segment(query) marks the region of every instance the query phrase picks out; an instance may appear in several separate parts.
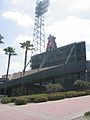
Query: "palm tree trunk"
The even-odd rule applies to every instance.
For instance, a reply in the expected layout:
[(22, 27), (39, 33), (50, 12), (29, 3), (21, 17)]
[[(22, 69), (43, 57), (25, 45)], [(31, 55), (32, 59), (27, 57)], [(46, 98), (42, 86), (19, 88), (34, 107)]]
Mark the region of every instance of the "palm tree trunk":
[(26, 64), (27, 60), (27, 48), (25, 51), (25, 56), (24, 65), (23, 76), (25, 75)]
[[(27, 49), (25, 50), (25, 54), (24, 67), (23, 72), (23, 76), (25, 75), (26, 64), (27, 60)], [(22, 79), (22, 88), (20, 89), (22, 89), (21, 93), (23, 96), (23, 78)]]
[(7, 70), (6, 79), (8, 79), (8, 75), (9, 71), (10, 63), (11, 54), (9, 54), (8, 61), (8, 65)]
[(8, 60), (8, 64), (6, 77), (4, 84), (5, 84), (4, 95), (5, 96), (6, 96), (7, 88), (7, 82), (9, 70), (10, 62), (11, 55), (9, 54)]

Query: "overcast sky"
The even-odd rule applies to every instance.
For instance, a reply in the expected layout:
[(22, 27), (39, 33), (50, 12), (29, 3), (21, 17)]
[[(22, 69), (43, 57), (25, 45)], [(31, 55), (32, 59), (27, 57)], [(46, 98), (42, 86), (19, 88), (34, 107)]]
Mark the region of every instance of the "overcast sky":
[[(22, 71), (23, 67), (24, 52), (20, 47), (19, 43), (27, 40), (31, 40), (32, 42), (33, 36), (34, 20), (35, 4), (36, 0), (0, 0), (0, 34), (4, 36), (4, 44), (0, 44), (0, 76), (4, 74), (6, 74), (7, 62), (8, 58), (9, 57), (4, 54), (3, 49), (9, 46), (11, 46), (15, 48), (18, 55), (16, 56), (12, 56), (11, 60), (10, 73), (19, 72), (17, 71)], [(49, 9), (45, 16), (45, 23), (46, 39), (50, 33), (56, 37), (56, 42), (58, 45), (58, 47), (71, 43), (76, 42), (82, 41), (86, 41), (87, 53), (87, 58), (89, 61), (90, 57), (90, 0), (51, 0), (50, 3)], [(29, 55), (28, 59), (30, 59), (30, 52), (27, 54)]]

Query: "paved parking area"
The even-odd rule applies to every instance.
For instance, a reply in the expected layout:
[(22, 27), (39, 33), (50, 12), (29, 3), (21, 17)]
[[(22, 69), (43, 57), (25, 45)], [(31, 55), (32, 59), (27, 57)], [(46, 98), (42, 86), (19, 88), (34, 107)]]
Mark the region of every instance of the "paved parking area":
[(48, 102), (42, 103), (36, 103), (38, 104), (31, 103), (26, 105), (20, 106), (16, 106), (12, 104), (10, 104), (4, 105), (0, 104), (0, 120), (73, 120), (78, 117), (83, 116), (83, 115), (86, 111), (90, 111), (90, 96), (83, 96), (85, 97), (81, 97), (68, 99), (61, 100)]

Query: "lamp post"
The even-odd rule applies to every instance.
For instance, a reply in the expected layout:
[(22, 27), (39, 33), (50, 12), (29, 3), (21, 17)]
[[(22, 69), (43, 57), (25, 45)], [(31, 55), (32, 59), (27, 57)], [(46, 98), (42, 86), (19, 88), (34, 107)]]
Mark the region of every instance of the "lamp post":
[(65, 70), (65, 90), (66, 88), (66, 63), (64, 64)]
[(87, 82), (87, 73), (88, 71), (86, 69), (85, 74), (85, 79)]

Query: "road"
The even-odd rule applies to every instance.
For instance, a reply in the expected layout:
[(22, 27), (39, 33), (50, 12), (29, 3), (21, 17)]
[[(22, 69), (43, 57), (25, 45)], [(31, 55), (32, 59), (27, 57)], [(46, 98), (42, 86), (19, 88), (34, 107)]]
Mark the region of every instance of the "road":
[(73, 120), (78, 117), (83, 116), (84, 113), (88, 111), (90, 111), (90, 96), (83, 96), (85, 97), (80, 97), (67, 99), (61, 100), (42, 103), (30, 103), (26, 105), (18, 106), (13, 105), (15, 104), (10, 104), (4, 105), (0, 104), (0, 120)]

